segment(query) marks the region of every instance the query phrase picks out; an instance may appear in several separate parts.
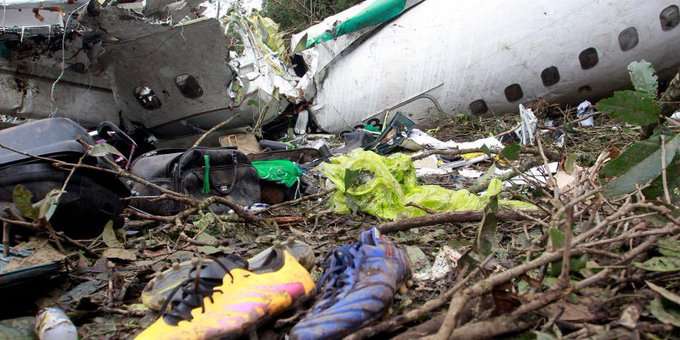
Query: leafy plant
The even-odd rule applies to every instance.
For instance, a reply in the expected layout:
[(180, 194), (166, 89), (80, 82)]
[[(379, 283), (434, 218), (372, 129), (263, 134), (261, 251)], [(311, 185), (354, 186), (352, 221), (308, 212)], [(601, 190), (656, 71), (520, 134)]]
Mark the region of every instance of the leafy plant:
[(280, 25), (282, 31), (295, 32), (299, 31), (313, 24), (321, 21), (327, 17), (342, 11), (362, 1), (363, 0), (305, 0), (301, 1), (297, 0), (265, 0), (263, 8), (263, 14), (271, 18)]
[[(640, 188), (648, 187), (644, 192), (648, 198), (657, 198), (664, 195), (662, 176), (666, 170), (666, 180), (669, 190), (673, 193), (672, 198), (677, 199), (678, 176), (680, 153), (680, 135), (668, 131), (660, 126), (656, 133), (649, 138), (632, 145), (623, 152), (618, 158), (611, 161), (603, 168), (601, 175), (609, 180), (604, 187), (604, 194), (611, 198), (618, 198), (634, 192)], [(661, 104), (658, 100), (658, 78), (651, 64), (644, 61), (630, 63), (628, 70), (635, 90), (616, 91), (612, 97), (600, 101), (597, 106), (600, 111), (609, 113), (612, 117), (625, 123), (642, 127), (659, 124), (661, 112)]]
[(22, 216), (23, 217), (33, 221), (44, 219), (48, 222), (55, 212), (58, 205), (60, 190), (53, 190), (47, 193), (43, 199), (35, 203), (32, 203), (33, 199), (33, 195), (27, 188), (20, 184), (14, 187), (13, 192), (13, 201)]

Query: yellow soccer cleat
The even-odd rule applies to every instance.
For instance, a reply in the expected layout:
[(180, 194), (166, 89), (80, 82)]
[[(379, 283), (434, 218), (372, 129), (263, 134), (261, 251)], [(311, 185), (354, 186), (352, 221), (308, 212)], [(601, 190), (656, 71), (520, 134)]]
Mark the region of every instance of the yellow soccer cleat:
[(269, 258), (256, 268), (248, 268), (247, 262), (237, 256), (232, 255), (218, 258), (198, 265), (196, 269), (190, 272), (189, 276), (165, 304), (161, 310), (161, 317), (135, 338), (139, 340), (183, 340), (225, 338), (235, 338), (245, 334), (253, 327), (288, 309), (295, 303), (309, 296), (314, 288), (314, 283), (308, 271), (299, 264), (296, 259), (285, 250), (275, 249)]

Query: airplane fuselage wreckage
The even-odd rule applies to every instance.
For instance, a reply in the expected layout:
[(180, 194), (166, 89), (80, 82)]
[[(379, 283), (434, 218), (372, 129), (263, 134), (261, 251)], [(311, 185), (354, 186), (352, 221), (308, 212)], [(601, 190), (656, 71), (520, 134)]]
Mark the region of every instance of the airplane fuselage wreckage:
[(291, 37), (291, 48), (286, 48), (274, 22), (267, 18), (215, 3), (187, 0), (176, 1), (108, 2), (77, 0), (3, 0), (0, 21), (0, 113), (15, 117), (34, 119), (59, 116), (70, 118), (89, 128), (110, 120), (127, 130), (143, 129), (163, 140), (199, 134), (221, 123), (224, 128), (251, 127), (260, 128), (284, 113), (294, 116), (304, 111), (320, 130), (333, 133), (349, 130), (362, 122), (397, 109), (425, 127), (445, 115), (515, 112), (520, 104), (543, 98), (553, 103), (573, 104), (586, 99), (597, 99), (630, 85), (626, 66), (632, 61), (644, 59), (654, 64), (662, 79), (672, 76), (680, 65), (680, 2), (655, 0), (564, 1), (540, 0), (501, 1), (399, 0), (368, 0)]

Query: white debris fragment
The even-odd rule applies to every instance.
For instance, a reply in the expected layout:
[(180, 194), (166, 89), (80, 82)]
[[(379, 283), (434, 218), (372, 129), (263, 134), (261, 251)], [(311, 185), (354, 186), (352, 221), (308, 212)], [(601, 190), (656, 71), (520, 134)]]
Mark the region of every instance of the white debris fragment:
[[(200, 4), (199, 7), (205, 8), (202, 14), (203, 17), (216, 18), (220, 18), (228, 14), (233, 5), (239, 1), (235, 0), (209, 0)], [(262, 10), (262, 0), (246, 0), (240, 2), (240, 6), (248, 13), (252, 12), (254, 10)]]
[[(541, 166), (535, 167), (529, 170), (521, 175), (515, 177), (505, 182), (504, 185), (505, 187), (509, 187), (513, 185), (525, 185), (529, 183), (529, 182), (536, 183), (543, 185), (547, 183), (549, 177), (549, 173), (555, 174), (558, 170), (559, 164), (556, 162), (553, 163), (549, 163), (546, 168), (546, 166)], [(504, 170), (497, 169), (496, 175), (501, 176), (508, 173), (513, 170), (510, 169)]]
[(680, 111), (678, 111), (674, 113), (670, 118), (676, 120), (680, 120)]
[(42, 310), (37, 316), (35, 330), (40, 340), (78, 340), (77, 330), (69, 318), (62, 309), (54, 307), (50, 307)]
[(414, 151), (425, 149), (434, 149), (438, 150), (457, 149), (463, 150), (472, 149), (478, 149), (484, 146), (491, 149), (501, 149), (504, 147), (500, 140), (495, 137), (490, 137), (470, 142), (462, 142), (462, 143), (451, 141), (443, 142), (418, 129), (413, 129), (409, 135), (408, 143), (403, 144), (402, 146)]
[(431, 175), (444, 175), (450, 173), (446, 169), (442, 169), (438, 166), (439, 161), (436, 155), (432, 155), (426, 158), (414, 161), (414, 166), (416, 170), (416, 176), (421, 177)]
[(588, 116), (591, 116), (579, 122), (580, 126), (585, 127), (592, 127), (595, 125), (594, 118), (592, 115), (594, 112), (594, 108), (591, 102), (586, 100), (580, 104), (577, 108), (577, 118), (581, 119)]
[(458, 261), (462, 258), (462, 254), (448, 246), (444, 246), (435, 257), (434, 263), (430, 269), (415, 274), (414, 279), (418, 281), (433, 280), (440, 280), (446, 278), (449, 273), (458, 266)]
[(534, 145), (535, 133), (537, 126), (538, 121), (534, 113), (531, 109), (526, 108), (523, 104), (519, 106), (521, 121), (521, 125), (515, 132), (518, 136), (520, 140), (522, 145)]
[(296, 135), (302, 135), (306, 134), (309, 120), (309, 113), (307, 110), (303, 110), (303, 111), (299, 113), (296, 122), (294, 130)]
[(490, 159), (489, 155), (484, 154), (480, 154), (482, 155), (469, 159), (465, 159), (444, 164), (442, 167), (444, 169), (452, 169), (450, 170), (456, 169), (469, 167), (469, 166), (486, 161)]
[(431, 264), (428, 258), (425, 254), (419, 247), (413, 246), (406, 246), (405, 248), (411, 264), (411, 267), (413, 271), (415, 276), (422, 275), (428, 275), (429, 271), (431, 271)]
[(472, 169), (460, 169), (458, 172), (459, 175), (466, 178), (476, 179), (482, 177), (484, 173), (484, 172)]

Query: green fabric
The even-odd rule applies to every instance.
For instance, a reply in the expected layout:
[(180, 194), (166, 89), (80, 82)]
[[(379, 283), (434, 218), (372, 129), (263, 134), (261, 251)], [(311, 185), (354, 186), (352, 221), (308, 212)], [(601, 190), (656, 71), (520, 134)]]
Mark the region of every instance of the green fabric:
[(374, 125), (368, 124), (364, 124), (363, 128), (368, 131), (375, 132), (381, 132), (380, 127), (378, 127)]
[(262, 161), (253, 161), (252, 164), (256, 170), (259, 177), (264, 180), (271, 181), (284, 185), (290, 188), (298, 182), (299, 178), (302, 174), (302, 169), (294, 162), (287, 160), (264, 160)]
[[(337, 157), (321, 166), (321, 172), (335, 184), (336, 191), (331, 201), (335, 212), (345, 214), (354, 211), (361, 211), (384, 219), (393, 220), (400, 218), (423, 216), (428, 212), (408, 204), (414, 204), (418, 206), (439, 212), (470, 211), (481, 211), (489, 202), (491, 197), (501, 193), (502, 183), (499, 179), (492, 180), (486, 192), (479, 196), (466, 190), (455, 191), (432, 185), (417, 185), (415, 168), (410, 157), (403, 154), (397, 154), (387, 157), (382, 156), (370, 151), (356, 150), (349, 154)], [(535, 209), (532, 204), (519, 201), (500, 200), (501, 206), (522, 209)]]
[(203, 188), (203, 193), (210, 193), (211, 190), (210, 185), (210, 156), (208, 155), (204, 155), (204, 167)]
[(343, 35), (355, 32), (366, 27), (378, 25), (392, 19), (402, 13), (406, 4), (406, 0), (375, 0), (367, 8), (353, 17), (346, 20), (338, 24), (332, 33), (327, 31), (316, 37), (307, 40), (306, 47), (309, 48), (314, 46), (319, 43), (331, 40)]

